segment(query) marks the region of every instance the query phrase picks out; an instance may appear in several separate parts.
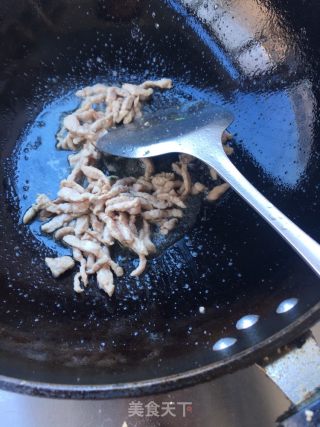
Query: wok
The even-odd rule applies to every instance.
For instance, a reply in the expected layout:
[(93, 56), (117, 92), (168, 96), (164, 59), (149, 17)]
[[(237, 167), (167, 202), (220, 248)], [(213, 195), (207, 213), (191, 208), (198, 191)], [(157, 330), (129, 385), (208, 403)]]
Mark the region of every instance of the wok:
[[(318, 62), (320, 57), (318, 19), (320, 4), (315, 1), (235, 1), (150, 0), (1, 1), (0, 141), (1, 164), (0, 197), (0, 303), (0, 387), (10, 390), (46, 396), (82, 398), (130, 396), (164, 391), (204, 381), (258, 361), (280, 346), (300, 336), (320, 317), (320, 280), (287, 245), (232, 190), (216, 204), (196, 203), (179, 229), (161, 246), (157, 256), (150, 260), (147, 272), (138, 279), (126, 276), (118, 280), (115, 295), (110, 299), (92, 283), (83, 295), (76, 295), (72, 288), (72, 274), (57, 280), (52, 278), (43, 261), (45, 256), (68, 253), (67, 249), (40, 234), (38, 221), (30, 227), (22, 224), (22, 215), (41, 191), (53, 197), (67, 170), (67, 152), (55, 150), (55, 137), (62, 115), (76, 107), (75, 90), (95, 82), (139, 82), (144, 79), (171, 77), (175, 88), (165, 93), (156, 93), (150, 109), (204, 99), (223, 106), (234, 114), (235, 120), (229, 129), (234, 135), (234, 163), (248, 179), (286, 214), (315, 239), (320, 240), (319, 211), (319, 95)], [(130, 253), (120, 251), (118, 256), (128, 272), (136, 261)], [(202, 305), (206, 313), (198, 312)]]

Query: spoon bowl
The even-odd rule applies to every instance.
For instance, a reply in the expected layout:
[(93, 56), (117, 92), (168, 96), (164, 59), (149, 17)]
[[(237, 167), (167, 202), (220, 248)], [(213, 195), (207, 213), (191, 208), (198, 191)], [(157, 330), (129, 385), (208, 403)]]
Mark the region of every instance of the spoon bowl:
[(105, 135), (97, 141), (97, 148), (102, 152), (118, 156), (130, 158), (139, 158), (152, 157), (174, 152), (189, 154), (201, 160), (216, 170), (218, 174), (280, 234), (320, 277), (320, 245), (296, 225), (258, 191), (238, 170), (226, 155), (221, 140), (223, 131), (233, 122), (233, 115), (222, 108), (203, 102), (190, 104), (186, 106), (167, 109), (154, 113), (145, 114), (142, 118)]
[(199, 131), (205, 129), (209, 126), (211, 133), (221, 136), (222, 132), (233, 122), (234, 118), (232, 114), (224, 109), (205, 102), (195, 102), (183, 107), (174, 107), (162, 110), (155, 114), (154, 112), (145, 114), (140, 118), (129, 124), (118, 128), (116, 131), (110, 132), (98, 140), (97, 147), (101, 152), (118, 156), (130, 158), (139, 158), (152, 157), (167, 153), (178, 152), (187, 152), (194, 151), (198, 145), (200, 133)]

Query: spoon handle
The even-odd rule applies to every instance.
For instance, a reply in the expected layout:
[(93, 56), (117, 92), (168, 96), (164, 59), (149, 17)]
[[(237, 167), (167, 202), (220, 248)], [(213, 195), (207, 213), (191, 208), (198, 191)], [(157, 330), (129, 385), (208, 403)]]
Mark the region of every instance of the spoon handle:
[(215, 169), (220, 176), (233, 187), (234, 190), (266, 220), (292, 247), (320, 277), (320, 245), (294, 223), (269, 201), (244, 177), (227, 157), (220, 142), (218, 144), (213, 144), (213, 150), (207, 148), (206, 152), (197, 153), (197, 157)]

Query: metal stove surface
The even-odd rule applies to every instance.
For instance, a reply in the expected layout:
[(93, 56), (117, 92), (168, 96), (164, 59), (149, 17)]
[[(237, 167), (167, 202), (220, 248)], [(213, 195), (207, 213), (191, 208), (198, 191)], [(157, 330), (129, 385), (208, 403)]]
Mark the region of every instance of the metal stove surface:
[[(242, 370), (207, 383), (175, 392), (137, 399), (126, 399), (85, 401), (50, 399), (33, 397), (2, 391), (0, 391), (0, 404), (1, 426), (20, 427), (122, 427), (123, 423), (127, 421), (128, 427), (153, 426), (169, 427), (173, 426), (200, 427), (267, 427), (276, 426), (276, 419), (289, 408), (290, 402), (271, 380), (260, 370), (253, 366), (247, 369)], [(313, 332), (319, 343), (320, 333), (320, 323), (313, 328)]]
[[(270, 427), (276, 425), (274, 420), (289, 408), (289, 402), (270, 380), (256, 368), (252, 367), (211, 382), (177, 392), (138, 399), (127, 399), (92, 401), (61, 400), (31, 397), (7, 392), (0, 392), (0, 400), (1, 426), (12, 427), (121, 427), (125, 420), (129, 427), (140, 426), (241, 427)], [(148, 416), (146, 407), (151, 401), (159, 405), (160, 416)], [(130, 416), (133, 409), (139, 401), (143, 403), (144, 416)], [(166, 402), (172, 402), (170, 407), (175, 409), (175, 417), (169, 413), (163, 416), (161, 408), (167, 406)], [(183, 406), (182, 402), (188, 402), (185, 418), (182, 413)]]

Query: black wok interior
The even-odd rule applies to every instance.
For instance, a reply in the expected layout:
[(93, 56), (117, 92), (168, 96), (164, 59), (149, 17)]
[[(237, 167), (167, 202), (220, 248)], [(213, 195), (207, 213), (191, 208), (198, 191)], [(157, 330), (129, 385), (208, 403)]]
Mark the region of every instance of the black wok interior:
[[(182, 376), (176, 385), (182, 386), (184, 373), (197, 368), (227, 366), (230, 357), (236, 357), (260, 344), (260, 353), (273, 336), (305, 316), (320, 300), (319, 279), (280, 238), (231, 190), (216, 204), (198, 203), (195, 217), (149, 264), (147, 272), (137, 280), (127, 275), (118, 280), (115, 295), (110, 299), (92, 283), (83, 295), (76, 295), (72, 288), (72, 273), (58, 280), (52, 278), (44, 263), (44, 256), (69, 252), (41, 234), (37, 222), (30, 227), (21, 223), (22, 216), (40, 191), (54, 196), (67, 165), (67, 152), (58, 152), (54, 146), (61, 114), (76, 107), (75, 89), (98, 82), (139, 82), (150, 78), (171, 77), (176, 85), (171, 92), (155, 95), (154, 106), (206, 98), (233, 111), (236, 118), (230, 129), (234, 136), (234, 161), (242, 172), (272, 201), (316, 240), (320, 241), (319, 168), (318, 72), (319, 50), (319, 4), (314, 1), (274, 1), (256, 2), (266, 13), (279, 18), (273, 29), (275, 34), (280, 30), (286, 45), (294, 46), (287, 62), (283, 61), (265, 72), (247, 75), (212, 32), (209, 24), (201, 21), (177, 1), (143, 0), (93, 0), (71, 1), (64, 0), (22, 1), (1, 1), (0, 140), (1, 169), (0, 194), (0, 373), (2, 386), (28, 392), (78, 396), (83, 389), (86, 396), (108, 396), (145, 393), (152, 389), (140, 383), (172, 375)], [(258, 314), (261, 320), (247, 333), (234, 328), (237, 320), (247, 314)], [(224, 336), (237, 337), (237, 343), (226, 352), (214, 352), (211, 345)], [(296, 308), (281, 316), (274, 312), (281, 300), (291, 297), (299, 298)], [(122, 261), (129, 273), (135, 262), (132, 254), (122, 252)], [(224, 5), (239, 4), (250, 13), (250, 1), (238, 0)], [(204, 315), (199, 313), (199, 306), (207, 307)], [(160, 391), (163, 385), (155, 385), (151, 391)], [(28, 382), (41, 382), (36, 387), (28, 386)], [(283, 333), (283, 341), (290, 337)]]

